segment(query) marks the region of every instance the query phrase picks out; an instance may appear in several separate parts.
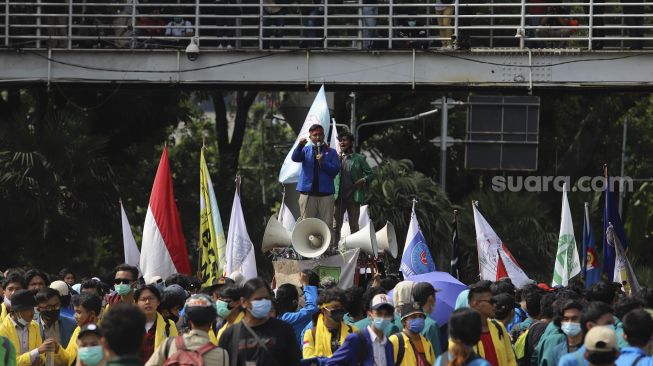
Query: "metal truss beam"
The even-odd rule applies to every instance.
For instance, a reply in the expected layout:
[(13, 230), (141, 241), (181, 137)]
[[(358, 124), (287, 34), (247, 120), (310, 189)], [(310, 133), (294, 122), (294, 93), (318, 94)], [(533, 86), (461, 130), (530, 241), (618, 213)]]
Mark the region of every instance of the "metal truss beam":
[(194, 62), (188, 60), (184, 52), (143, 50), (83, 50), (0, 52), (0, 84), (30, 83), (105, 83), (215, 85), (264, 89), (269, 88), (305, 88), (324, 83), (335, 88), (463, 88), (467, 89), (490, 88), (514, 88), (521, 89), (544, 88), (653, 89), (653, 53), (626, 51), (537, 50), (533, 52), (521, 49), (476, 49), (468, 52), (404, 51), (363, 52), (359, 51), (308, 51), (302, 50), (270, 52), (248, 51), (206, 51)]

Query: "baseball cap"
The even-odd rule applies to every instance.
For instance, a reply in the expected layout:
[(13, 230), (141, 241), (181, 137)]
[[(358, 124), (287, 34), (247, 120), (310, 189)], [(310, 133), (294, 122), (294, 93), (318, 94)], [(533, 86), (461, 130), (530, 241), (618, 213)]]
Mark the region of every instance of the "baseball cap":
[(608, 326), (598, 326), (590, 329), (585, 337), (584, 345), (589, 352), (610, 352), (614, 351), (618, 349), (617, 344), (616, 336), (615, 332), (613, 328)]
[(379, 309), (384, 307), (390, 311), (390, 312), (394, 312), (394, 308), (391, 303), (389, 297), (385, 294), (378, 294), (373, 297), (373, 298), (370, 305), (370, 309), (373, 310), (379, 310)]
[(212, 300), (208, 295), (202, 294), (194, 294), (187, 299), (185, 303), (185, 307), (187, 310), (191, 308), (204, 307), (209, 307), (213, 308), (214, 304)]
[(400, 309), (400, 316), (402, 320), (407, 317), (414, 314), (420, 314), (425, 315), (424, 311), (418, 303), (412, 302), (414, 303), (407, 303), (402, 305)]
[(146, 282), (146, 284), (150, 285), (151, 284), (155, 284), (163, 282), (163, 278), (161, 276), (157, 275), (150, 277)]
[(508, 311), (519, 307), (519, 304), (517, 304), (514, 297), (509, 294), (505, 293), (501, 293), (494, 296), (493, 295), (493, 299), (496, 305), (496, 310), (499, 311), (503, 310)]
[(52, 282), (49, 287), (52, 289), (56, 290), (59, 294), (61, 297), (66, 296), (70, 294), (70, 289), (68, 285), (68, 284), (63, 281), (59, 280)]
[(81, 337), (87, 334), (91, 333), (96, 335), (100, 337), (102, 336), (102, 333), (100, 329), (96, 324), (91, 323), (81, 327), (81, 328), (78, 336)]

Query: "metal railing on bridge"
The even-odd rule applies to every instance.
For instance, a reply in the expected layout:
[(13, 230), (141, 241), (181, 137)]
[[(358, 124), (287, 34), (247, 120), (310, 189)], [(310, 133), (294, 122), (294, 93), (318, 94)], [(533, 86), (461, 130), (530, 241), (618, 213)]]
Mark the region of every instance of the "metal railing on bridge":
[(193, 38), (203, 50), (213, 48), (253, 49), (295, 48), (364, 50), (368, 49), (459, 48), (478, 47), (507, 48), (641, 49), (653, 44), (653, 14), (645, 12), (653, 2), (606, 2), (600, 0), (589, 0), (581, 2), (551, 2), (547, 0), (507, 0), (483, 2), (476, 0), (438, 0), (431, 2), (416, 0), (310, 0), (297, 3), (275, 0), (181, 0), (157, 3), (141, 0), (98, 2), (91, 0), (50, 0), (6, 1), (0, 12), (0, 40), (6, 48), (66, 49), (117, 48), (184, 49)]

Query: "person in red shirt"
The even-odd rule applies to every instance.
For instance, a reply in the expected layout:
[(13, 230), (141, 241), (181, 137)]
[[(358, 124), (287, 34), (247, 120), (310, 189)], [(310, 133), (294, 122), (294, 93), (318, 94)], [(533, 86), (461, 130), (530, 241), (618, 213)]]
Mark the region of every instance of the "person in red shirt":
[(477, 354), (488, 361), (493, 366), (516, 366), (516, 359), (512, 347), (509, 335), (504, 325), (495, 319), (496, 303), (492, 295), (490, 287), (492, 281), (480, 281), (470, 287), (469, 296), (469, 307), (475, 310), (480, 314), (482, 322), (481, 339), (474, 349)]

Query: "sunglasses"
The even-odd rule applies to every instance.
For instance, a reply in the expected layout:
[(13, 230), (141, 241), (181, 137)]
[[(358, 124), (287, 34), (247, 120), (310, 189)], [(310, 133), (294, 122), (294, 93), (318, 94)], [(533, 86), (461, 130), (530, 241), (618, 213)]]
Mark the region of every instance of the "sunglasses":
[(131, 284), (132, 280), (128, 279), (123, 279), (117, 278), (115, 279), (114, 280), (114, 284)]

